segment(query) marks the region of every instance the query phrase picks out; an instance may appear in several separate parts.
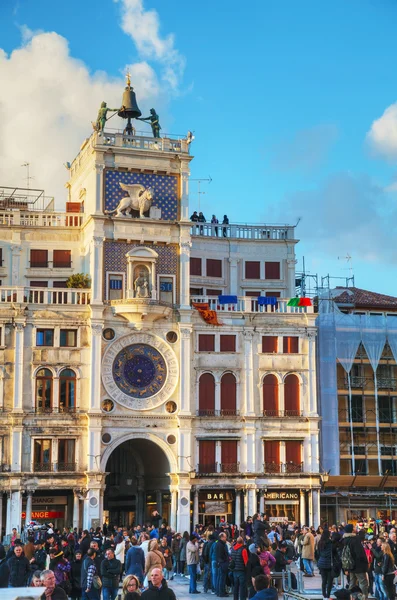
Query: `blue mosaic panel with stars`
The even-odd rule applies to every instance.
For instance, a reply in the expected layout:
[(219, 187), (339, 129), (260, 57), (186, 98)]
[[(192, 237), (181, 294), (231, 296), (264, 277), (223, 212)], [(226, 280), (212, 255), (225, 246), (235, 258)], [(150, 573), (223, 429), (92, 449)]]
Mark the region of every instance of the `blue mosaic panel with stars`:
[(161, 209), (161, 220), (177, 220), (178, 216), (178, 180), (177, 176), (142, 173), (126, 172), (120, 172), (116, 170), (106, 170), (105, 175), (105, 210), (115, 210), (121, 199), (127, 196), (127, 193), (120, 188), (119, 182), (129, 185), (134, 184), (140, 184), (146, 187), (151, 187), (154, 192), (154, 197), (153, 206), (157, 207)]

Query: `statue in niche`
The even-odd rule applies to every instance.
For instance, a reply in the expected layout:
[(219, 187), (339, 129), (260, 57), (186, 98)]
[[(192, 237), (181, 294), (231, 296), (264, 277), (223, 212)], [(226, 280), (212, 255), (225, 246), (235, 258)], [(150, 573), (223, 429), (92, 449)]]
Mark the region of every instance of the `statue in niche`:
[(134, 292), (136, 298), (150, 298), (149, 281), (146, 270), (140, 269), (139, 274), (134, 281)]

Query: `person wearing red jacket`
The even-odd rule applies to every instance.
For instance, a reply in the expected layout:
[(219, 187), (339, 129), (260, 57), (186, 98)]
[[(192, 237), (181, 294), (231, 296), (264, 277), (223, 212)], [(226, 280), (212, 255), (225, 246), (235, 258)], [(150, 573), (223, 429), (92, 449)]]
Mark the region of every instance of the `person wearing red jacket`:
[(233, 566), (233, 579), (234, 583), (233, 592), (234, 600), (246, 600), (247, 596), (247, 589), (246, 566), (248, 562), (248, 552), (246, 546), (244, 545), (242, 537), (238, 537), (235, 544), (232, 548), (231, 553), (231, 566)]

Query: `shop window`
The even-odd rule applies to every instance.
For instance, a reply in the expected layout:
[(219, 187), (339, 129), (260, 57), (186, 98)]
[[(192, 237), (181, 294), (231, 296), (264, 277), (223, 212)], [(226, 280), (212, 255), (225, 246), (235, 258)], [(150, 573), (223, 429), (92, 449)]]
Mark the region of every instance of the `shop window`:
[(277, 353), (278, 351), (278, 337), (276, 336), (262, 336), (262, 353)]
[(36, 334), (36, 346), (53, 346), (54, 344), (54, 330), (52, 329), (37, 329)]
[(283, 353), (287, 354), (298, 353), (299, 353), (299, 337), (295, 336), (284, 336), (283, 339)]
[(33, 268), (47, 268), (48, 266), (48, 250), (31, 249), (30, 252), (30, 267)]
[(108, 274), (108, 299), (113, 300), (122, 299), (124, 296), (124, 274)]
[(300, 385), (298, 377), (294, 374), (290, 374), (285, 378), (284, 383), (284, 394), (285, 412), (285, 416), (291, 416), (289, 417), (299, 416), (300, 412)]
[(60, 412), (64, 412), (73, 411), (76, 406), (76, 375), (74, 371), (70, 369), (63, 369), (60, 374), (59, 379), (59, 408)]
[(52, 443), (50, 439), (35, 439), (34, 442), (34, 463), (33, 468), (34, 472), (49, 472), (53, 470), (52, 467), (51, 459)]
[(294, 473), (295, 472), (302, 472), (302, 461), (301, 454), (302, 442), (293, 440), (289, 440), (285, 442), (286, 469), (286, 472)]
[(237, 453), (238, 453), (237, 446), (237, 440), (221, 440), (221, 467), (220, 471), (223, 473), (232, 473), (238, 472), (238, 468)]
[(226, 416), (231, 416), (236, 415), (236, 406), (237, 402), (236, 395), (236, 379), (233, 373), (225, 373), (221, 379), (221, 415)]
[(50, 411), (52, 407), (53, 378), (52, 373), (49, 369), (43, 368), (38, 371), (36, 377), (36, 410), (41, 411)]
[(167, 276), (159, 276), (159, 300), (169, 304), (173, 304), (174, 300), (174, 281), (173, 277)]
[(190, 275), (193, 276), (201, 276), (202, 274), (202, 262), (201, 258), (191, 257), (190, 258)]
[(199, 348), (198, 348), (200, 352), (205, 351), (210, 352), (214, 352), (215, 350), (215, 335), (211, 334), (199, 334), (199, 345), (198, 343)]
[(280, 263), (278, 262), (265, 262), (265, 279), (280, 279)]
[(63, 347), (76, 347), (77, 345), (77, 330), (65, 329), (61, 329), (60, 332), (60, 346)]
[(220, 338), (220, 352), (236, 352), (236, 336), (234, 335), (222, 335), (221, 333)]
[(207, 277), (222, 277), (222, 260), (211, 259), (207, 259), (206, 262), (206, 273)]
[(71, 250), (54, 250), (53, 253), (53, 267), (56, 268), (70, 268), (71, 266)]
[(263, 380), (263, 414), (270, 417), (279, 415), (278, 407), (278, 379), (274, 374), (270, 374), (265, 376)]
[(58, 471), (76, 471), (75, 454), (75, 439), (59, 439), (58, 444)]
[(211, 373), (205, 373), (200, 376), (199, 383), (199, 416), (213, 416), (215, 413), (215, 379)]
[(266, 440), (264, 443), (264, 473), (280, 473), (281, 469), (280, 458), (280, 442), (277, 440)]
[(246, 261), (245, 264), (245, 279), (260, 279), (260, 262), (258, 261)]
[(198, 469), (199, 473), (214, 473), (217, 471), (217, 467), (215, 458), (216, 446), (216, 442), (213, 440), (200, 440), (199, 443), (199, 462)]

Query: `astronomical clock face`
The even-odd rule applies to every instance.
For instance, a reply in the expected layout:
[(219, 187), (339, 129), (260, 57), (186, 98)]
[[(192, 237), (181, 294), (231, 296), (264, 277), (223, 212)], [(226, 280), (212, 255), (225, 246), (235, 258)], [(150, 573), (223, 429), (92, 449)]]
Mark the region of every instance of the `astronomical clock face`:
[(162, 340), (153, 335), (136, 333), (125, 336), (114, 342), (107, 347), (102, 362), (102, 375), (103, 383), (108, 393), (114, 400), (127, 407), (139, 410), (148, 410), (157, 406), (168, 400), (174, 391), (178, 380), (178, 365), (176, 357), (172, 349)]

